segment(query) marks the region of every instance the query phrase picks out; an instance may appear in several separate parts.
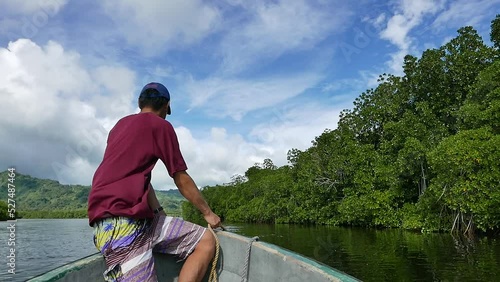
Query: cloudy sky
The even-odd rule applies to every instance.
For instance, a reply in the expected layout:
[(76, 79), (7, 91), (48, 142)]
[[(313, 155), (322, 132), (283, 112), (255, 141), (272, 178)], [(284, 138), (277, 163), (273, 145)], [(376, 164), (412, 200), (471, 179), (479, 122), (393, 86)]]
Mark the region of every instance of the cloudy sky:
[[(423, 50), (440, 46), (455, 36), (458, 27), (473, 25), (488, 44), (490, 23), (500, 9), (500, 0), (395, 0), (391, 1), (289, 0), (261, 1), (224, 0), (216, 1), (188, 0), (151, 1), (0, 0), (0, 166), (3, 170), (13, 166), (21, 173), (57, 180), (65, 184), (90, 184), (94, 172), (101, 161), (108, 132), (120, 117), (138, 112), (136, 102), (140, 88), (149, 81), (163, 82), (171, 92), (173, 116), (166, 117), (175, 127), (190, 173), (199, 186), (228, 182), (233, 174), (242, 174), (255, 163), (270, 157), (276, 165), (286, 165), (286, 153), (290, 148), (307, 149), (314, 138), (327, 129), (335, 129), (340, 111), (352, 107), (353, 100), (365, 90), (375, 86), (377, 75), (384, 73), (402, 74), (401, 66), (404, 55), (411, 54), (419, 56)], [(173, 184), (160, 161), (153, 172), (153, 183), (157, 189), (171, 189)]]

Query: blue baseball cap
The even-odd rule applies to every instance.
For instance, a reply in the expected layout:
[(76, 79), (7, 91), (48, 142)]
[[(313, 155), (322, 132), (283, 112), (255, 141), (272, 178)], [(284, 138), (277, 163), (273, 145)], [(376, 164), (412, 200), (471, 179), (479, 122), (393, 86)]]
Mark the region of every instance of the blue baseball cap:
[[(168, 90), (163, 84), (156, 82), (151, 82), (147, 84), (146, 84), (141, 91), (141, 96), (145, 95), (144, 92), (149, 89), (153, 89), (157, 90), (157, 94), (148, 94), (147, 97), (165, 97), (169, 102), (170, 100), (170, 95)], [(168, 115), (172, 114), (171, 113), (171, 109), (169, 104), (167, 112)]]

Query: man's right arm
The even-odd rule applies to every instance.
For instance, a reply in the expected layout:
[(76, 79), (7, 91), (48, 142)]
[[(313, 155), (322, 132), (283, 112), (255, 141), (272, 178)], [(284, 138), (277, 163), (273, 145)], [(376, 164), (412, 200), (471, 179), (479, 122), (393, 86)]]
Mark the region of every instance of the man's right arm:
[(203, 215), (208, 224), (210, 224), (214, 228), (219, 227), (221, 223), (219, 218), (211, 209), (201, 194), (194, 181), (189, 174), (185, 171), (179, 171), (174, 174), (173, 178), (176, 185), (179, 189), (180, 193), (200, 211)]

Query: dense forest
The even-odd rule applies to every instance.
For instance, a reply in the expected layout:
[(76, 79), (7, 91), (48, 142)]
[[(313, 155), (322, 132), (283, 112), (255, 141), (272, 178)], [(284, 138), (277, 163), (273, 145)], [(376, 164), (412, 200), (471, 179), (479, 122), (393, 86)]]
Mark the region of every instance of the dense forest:
[[(227, 221), (345, 225), (412, 229), (424, 232), (449, 230), (469, 234), (478, 231), (500, 230), (500, 14), (492, 22), (490, 35), (493, 46), (488, 46), (471, 26), (458, 29), (457, 36), (439, 48), (426, 50), (419, 58), (409, 55), (404, 58), (404, 76), (384, 74), (379, 77), (379, 85), (362, 93), (354, 102), (353, 108), (342, 112), (336, 130), (326, 130), (312, 141), (312, 146), (306, 150), (291, 149), (288, 153), (288, 165), (277, 168), (269, 158), (249, 168), (244, 175), (235, 175), (230, 183), (203, 188), (202, 192), (214, 211)], [(199, 213), (188, 202), (183, 207), (183, 217), (192, 220), (199, 221)]]
[[(63, 185), (56, 181), (47, 179), (40, 179), (22, 174), (16, 171), (15, 185), (16, 187), (15, 196), (17, 216), (25, 218), (82, 218), (87, 217), (87, 203), (90, 186), (74, 185)], [(181, 203), (184, 199), (178, 190), (161, 191), (155, 190), (159, 201), (169, 215), (181, 215)], [(6, 220), (7, 214), (7, 191), (0, 195), (0, 220)], [(7, 187), (8, 175), (8, 171), (0, 173), (0, 187)]]

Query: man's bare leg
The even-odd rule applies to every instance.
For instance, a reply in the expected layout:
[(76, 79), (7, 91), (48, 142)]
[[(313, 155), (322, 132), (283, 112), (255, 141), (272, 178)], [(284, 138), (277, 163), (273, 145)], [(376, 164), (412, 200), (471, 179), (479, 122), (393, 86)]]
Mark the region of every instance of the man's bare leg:
[(215, 252), (215, 239), (212, 234), (208, 229), (202, 237), (192, 253), (188, 257), (185, 262), (181, 270), (178, 281), (181, 282), (197, 282), (201, 281), (204, 276), (209, 265), (214, 256)]

